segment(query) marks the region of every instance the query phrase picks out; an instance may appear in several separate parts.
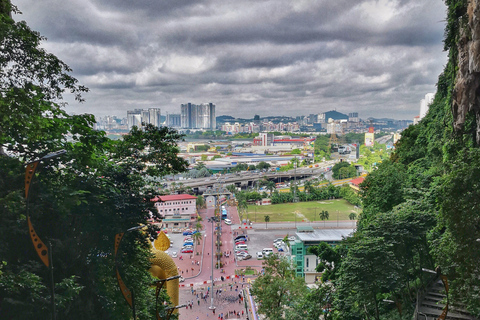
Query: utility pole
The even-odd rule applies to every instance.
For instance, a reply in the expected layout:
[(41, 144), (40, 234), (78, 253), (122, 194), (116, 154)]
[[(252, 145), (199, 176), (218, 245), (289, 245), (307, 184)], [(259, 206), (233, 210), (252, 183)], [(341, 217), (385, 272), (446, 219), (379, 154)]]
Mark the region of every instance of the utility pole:
[(295, 155), (294, 168), (294, 193), (293, 202), (297, 203), (296, 192), (296, 173), (297, 163), (296, 159), (297, 159)]

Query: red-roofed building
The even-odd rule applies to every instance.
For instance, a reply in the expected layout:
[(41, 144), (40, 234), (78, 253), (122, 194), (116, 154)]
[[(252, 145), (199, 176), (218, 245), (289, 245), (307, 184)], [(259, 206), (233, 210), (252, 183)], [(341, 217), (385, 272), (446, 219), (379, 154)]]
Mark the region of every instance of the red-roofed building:
[(191, 223), (195, 220), (197, 215), (196, 206), (196, 197), (188, 194), (177, 194), (173, 195), (158, 196), (151, 200), (156, 202), (155, 205), (160, 215), (164, 216), (163, 225), (166, 228), (178, 228), (189, 227)]
[(349, 183), (350, 187), (353, 188), (356, 192), (360, 191), (360, 187), (358, 186), (366, 179), (363, 177), (357, 177), (359, 178), (352, 179)]

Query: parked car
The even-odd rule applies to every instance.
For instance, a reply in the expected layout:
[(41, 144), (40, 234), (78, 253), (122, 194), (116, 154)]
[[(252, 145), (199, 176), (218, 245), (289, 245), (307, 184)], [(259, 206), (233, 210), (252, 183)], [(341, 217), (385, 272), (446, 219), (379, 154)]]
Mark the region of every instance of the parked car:
[(193, 253), (193, 249), (191, 248), (185, 248), (181, 250), (181, 253)]
[(182, 277), (180, 277), (179, 280), (179, 282), (183, 282), (186, 280)]
[(257, 252), (256, 255), (257, 259), (263, 259), (263, 257), (264, 257), (262, 252)]
[(291, 241), (295, 241), (296, 239), (296, 237), (295, 236), (292, 236), (288, 237), (288, 240)]
[(245, 241), (235, 241), (235, 245), (244, 244), (245, 244)]
[(236, 249), (234, 250), (235, 254), (237, 254), (241, 252), (249, 253), (248, 252), (248, 251), (240, 249)]
[(282, 252), (286, 251), (284, 246), (280, 246), (276, 249), (280, 252)]
[(239, 235), (234, 238), (235, 240), (242, 239), (246, 240), (246, 235)]
[(192, 237), (188, 237), (188, 236), (184, 238), (184, 241), (193, 241), (193, 238)]
[(177, 256), (177, 252), (172, 252), (172, 258), (177, 258), (178, 254)]
[(249, 252), (238, 252), (236, 255), (239, 257), (244, 257), (250, 254), (247, 253)]
[(193, 233), (193, 232), (189, 230), (187, 230), (183, 232), (184, 237), (185, 236), (194, 234)]
[(239, 256), (238, 259), (240, 260), (247, 260), (252, 258), (253, 257), (249, 254), (243, 256)]
[(225, 224), (227, 225), (231, 225), (232, 223), (233, 222), (229, 219), (224, 219)]
[(285, 246), (285, 244), (282, 240), (281, 242), (276, 242), (273, 244), (275, 248), (276, 246), (277, 250), (279, 247)]

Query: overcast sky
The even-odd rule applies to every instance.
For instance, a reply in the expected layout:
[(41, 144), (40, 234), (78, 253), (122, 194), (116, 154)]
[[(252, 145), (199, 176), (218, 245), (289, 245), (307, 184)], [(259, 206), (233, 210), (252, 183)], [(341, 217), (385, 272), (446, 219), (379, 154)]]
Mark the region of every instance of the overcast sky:
[(126, 117), (126, 111), (137, 108), (160, 107), (163, 113), (180, 113), (180, 103), (215, 103), (217, 116), (226, 114), (241, 117), (280, 115), (294, 116), (336, 110), (343, 113), (358, 112), (360, 117), (385, 117), (411, 120), (419, 113), (420, 101), (427, 92), (434, 92), (438, 76), (446, 63), (443, 41), (446, 9), (443, 0), (269, 0), (221, 0), (11, 0), (24, 13), (14, 19), (27, 21), (31, 28), (46, 36), (45, 48), (73, 68), (73, 75), (90, 89), (84, 104), (70, 103), (69, 112)]

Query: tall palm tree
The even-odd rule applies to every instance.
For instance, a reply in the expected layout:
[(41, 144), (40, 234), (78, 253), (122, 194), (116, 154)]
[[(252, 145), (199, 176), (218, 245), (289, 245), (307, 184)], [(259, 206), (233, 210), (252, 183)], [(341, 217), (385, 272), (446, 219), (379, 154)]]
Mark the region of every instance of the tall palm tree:
[(200, 243), (200, 241), (198, 241), (202, 238), (202, 234), (200, 232), (196, 232), (198, 233), (194, 233), (192, 236), (193, 238), (197, 243), (198, 246)]
[(271, 191), (270, 192), (270, 195), (271, 197), (273, 192), (276, 188), (276, 186), (274, 181), (268, 181), (266, 186), (267, 190)]
[(325, 220), (328, 220), (329, 219), (329, 215), (328, 211), (324, 210), (322, 210), (319, 214), (320, 219), (324, 221), (324, 228), (325, 226)]
[(267, 228), (267, 224), (270, 220), (269, 214), (268, 216), (267, 214), (264, 218), (264, 219), (266, 223), (266, 230)]
[(238, 203), (238, 209), (240, 214), (241, 212), (241, 219), (243, 219), (243, 213), (247, 212), (248, 206), (246, 199), (241, 199)]

